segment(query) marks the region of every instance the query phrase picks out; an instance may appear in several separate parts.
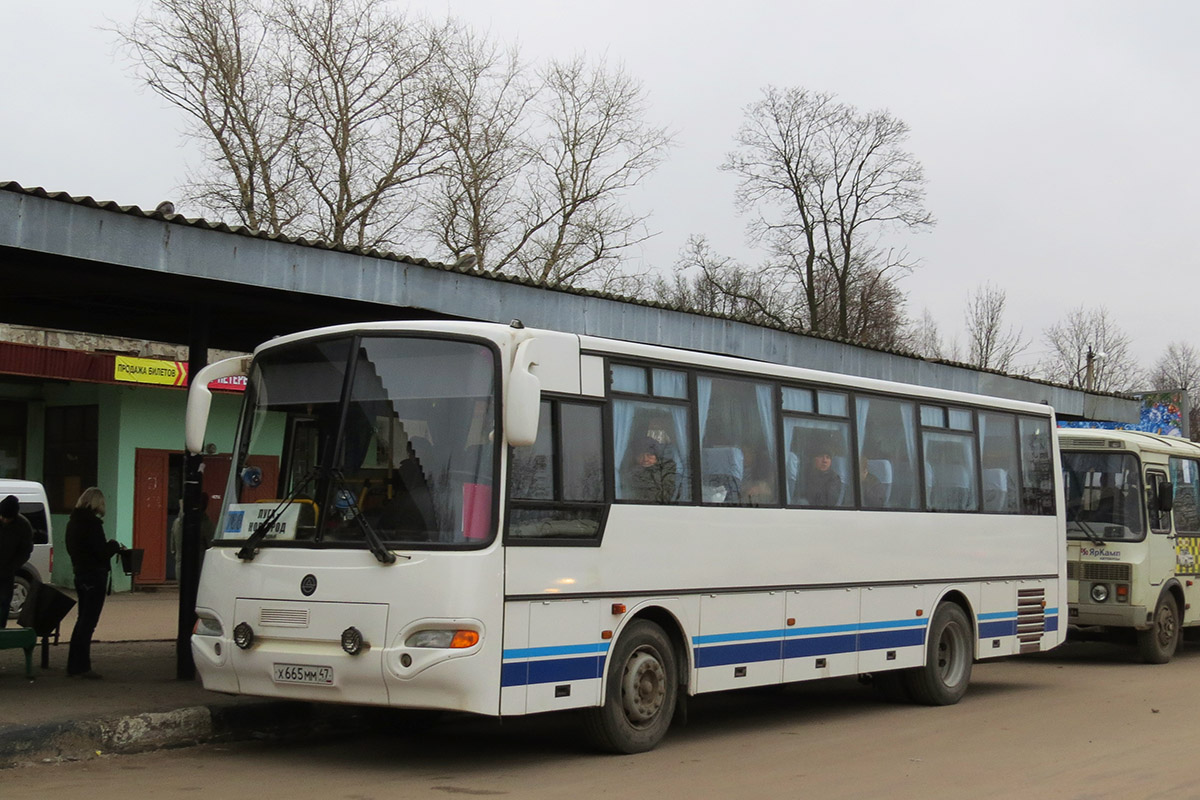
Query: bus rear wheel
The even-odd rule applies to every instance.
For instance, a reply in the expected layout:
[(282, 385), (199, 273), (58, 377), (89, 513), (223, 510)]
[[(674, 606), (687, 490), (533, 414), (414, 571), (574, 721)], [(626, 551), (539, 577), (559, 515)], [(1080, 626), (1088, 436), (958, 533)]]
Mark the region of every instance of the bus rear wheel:
[(928, 705), (949, 705), (957, 703), (965, 693), (971, 676), (974, 656), (972, 628), (965, 612), (957, 604), (946, 602), (939, 606), (931, 619), (926, 642), (926, 662), (924, 666), (906, 671), (904, 675), (906, 686), (914, 701)]
[(1160, 598), (1154, 613), (1152, 627), (1146, 630), (1137, 632), (1137, 638), (1139, 654), (1145, 663), (1161, 664), (1169, 662), (1173, 656), (1179, 644), (1181, 629), (1177, 602), (1171, 592), (1164, 592)]
[(666, 734), (675, 710), (678, 688), (676, 657), (670, 640), (659, 626), (647, 620), (633, 621), (617, 642), (610, 657), (603, 706), (585, 711), (586, 732), (597, 746), (606, 751), (629, 754), (648, 751), (656, 746)]

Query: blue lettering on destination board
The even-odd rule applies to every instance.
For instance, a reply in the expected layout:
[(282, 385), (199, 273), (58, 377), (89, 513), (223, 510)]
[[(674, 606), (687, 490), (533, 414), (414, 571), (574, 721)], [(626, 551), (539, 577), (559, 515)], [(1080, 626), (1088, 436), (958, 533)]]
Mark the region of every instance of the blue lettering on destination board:
[(242, 529), (244, 513), (244, 511), (239, 510), (235, 511), (229, 511), (227, 515), (226, 525), (224, 531), (226, 533), (240, 533)]

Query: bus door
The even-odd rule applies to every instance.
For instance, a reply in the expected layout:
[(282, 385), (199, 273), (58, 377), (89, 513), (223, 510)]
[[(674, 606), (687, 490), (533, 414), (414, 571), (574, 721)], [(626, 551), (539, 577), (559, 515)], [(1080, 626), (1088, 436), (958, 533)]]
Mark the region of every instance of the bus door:
[[(1159, 500), (1163, 487), (1168, 481), (1167, 473), (1159, 467), (1148, 467), (1145, 473), (1145, 502), (1148, 523), (1147, 546), (1147, 583), (1152, 587), (1161, 587), (1165, 581), (1175, 574), (1177, 560), (1174, 535), (1169, 510), (1162, 508)], [(1152, 607), (1156, 598), (1152, 596), (1146, 598), (1147, 608)]]

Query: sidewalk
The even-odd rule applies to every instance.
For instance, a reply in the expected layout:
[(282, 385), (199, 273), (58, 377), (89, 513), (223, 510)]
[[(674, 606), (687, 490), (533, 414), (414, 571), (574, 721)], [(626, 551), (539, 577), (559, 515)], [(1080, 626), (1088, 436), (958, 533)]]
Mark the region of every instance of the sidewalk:
[(62, 622), (60, 643), (49, 647), (49, 669), (41, 669), (41, 642), (34, 653), (35, 680), (25, 678), (24, 656), (21, 650), (0, 650), (0, 769), (44, 761), (84, 759), (101, 755), (189, 745), (206, 741), (294, 735), (316, 724), (323, 729), (358, 724), (361, 710), (218, 694), (204, 690), (199, 680), (177, 680), (175, 643), (179, 595), (173, 587), (158, 590), (116, 594), (108, 597), (92, 644), (93, 668), (104, 676), (103, 681), (66, 678), (67, 643), (77, 614), (73, 609)]

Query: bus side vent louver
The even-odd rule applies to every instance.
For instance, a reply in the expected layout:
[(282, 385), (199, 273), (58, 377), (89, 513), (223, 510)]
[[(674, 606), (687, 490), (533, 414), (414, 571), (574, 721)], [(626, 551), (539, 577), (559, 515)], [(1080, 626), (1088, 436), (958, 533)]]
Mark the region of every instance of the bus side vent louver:
[(1037, 588), (1035, 589), (1019, 589), (1017, 600), (1017, 633), (1019, 644), (1019, 651), (1022, 653), (1039, 651), (1042, 637), (1045, 631), (1045, 589)]

